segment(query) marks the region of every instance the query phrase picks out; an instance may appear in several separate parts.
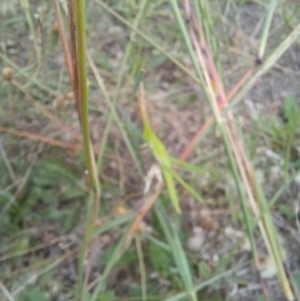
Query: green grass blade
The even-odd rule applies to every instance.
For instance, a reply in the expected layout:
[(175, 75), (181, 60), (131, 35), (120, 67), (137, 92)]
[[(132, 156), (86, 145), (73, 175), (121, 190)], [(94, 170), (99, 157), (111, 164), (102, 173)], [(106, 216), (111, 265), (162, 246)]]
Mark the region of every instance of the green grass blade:
[(171, 226), (169, 219), (164, 209), (159, 200), (155, 204), (155, 212), (157, 216), (161, 226), (163, 230), (169, 245), (170, 246), (174, 261), (178, 269), (181, 279), (184, 284), (186, 290), (190, 292), (191, 300), (197, 301), (197, 297), (195, 293), (191, 292), (193, 287), (193, 280), (190, 268), (178, 234), (178, 231)]
[(291, 120), (288, 136), (287, 144), (285, 154), (285, 165), (284, 163), (285, 178), (287, 178), (289, 173), (290, 165), (290, 158), (292, 145), (295, 137), (298, 126), (298, 125), (300, 122), (300, 111), (298, 111), (298, 116), (293, 120)]
[(181, 213), (180, 204), (180, 203), (175, 185), (174, 179), (173, 178), (169, 171), (165, 169), (167, 167), (162, 166), (162, 169), (166, 186), (167, 186), (168, 193), (171, 201), (177, 213)]
[(186, 182), (180, 177), (177, 173), (170, 169), (168, 169), (167, 172), (171, 174), (172, 177), (188, 191), (197, 201), (202, 202), (203, 202), (203, 198)]
[(205, 281), (198, 285), (194, 286), (190, 293), (189, 292), (183, 292), (175, 295), (164, 300), (165, 301), (174, 301), (187, 300), (188, 297), (189, 299), (190, 294), (192, 292), (196, 293), (201, 290), (208, 286), (213, 285), (213, 284), (221, 279), (231, 275), (234, 272), (238, 269), (243, 267), (246, 264), (242, 264), (244, 265), (237, 266), (232, 269), (227, 271), (223, 273), (219, 273), (219, 274)]
[(269, 6), (267, 13), (267, 16), (265, 20), (265, 23), (262, 36), (261, 38), (258, 54), (257, 60), (262, 61), (265, 51), (267, 43), (267, 41), (269, 33), (272, 20), (275, 10), (277, 4), (277, 0), (271, 0)]
[(111, 271), (118, 261), (122, 255), (124, 251), (123, 249), (127, 236), (128, 231), (125, 231), (124, 235), (122, 237), (115, 247), (107, 263), (106, 264), (104, 271), (103, 271), (99, 280), (94, 290), (90, 301), (96, 301), (99, 294), (101, 292), (106, 289), (105, 288), (107, 279)]
[(143, 252), (142, 248), (141, 239), (139, 235), (137, 234), (135, 237), (136, 242), (136, 246), (138, 257), (139, 264), (140, 268), (141, 284), (142, 292), (142, 301), (147, 301), (147, 283), (146, 270), (145, 265)]
[(289, 283), (283, 264), (285, 262), (285, 258), (283, 256), (283, 252), (282, 247), (279, 242), (280, 241), (278, 235), (277, 231), (273, 222), (269, 208), (261, 186), (254, 177), (254, 184), (257, 190), (258, 201), (264, 213), (263, 220), (265, 227), (269, 240), (271, 247), (271, 256), (276, 266), (277, 274), (279, 281), (287, 299), (290, 300), (294, 300), (294, 297), (290, 287)]
[(93, 235), (93, 237), (96, 237), (119, 226), (128, 222), (132, 221), (136, 216), (136, 214), (132, 212), (131, 212), (124, 215), (114, 219), (113, 220), (106, 223), (100, 227), (94, 230)]
[(89, 63), (91, 67), (98, 84), (105, 96), (106, 95), (105, 99), (109, 107), (113, 117), (121, 133), (135, 165), (140, 176), (143, 178), (144, 174), (139, 161), (138, 161), (136, 153), (132, 145), (130, 140), (129, 140), (127, 132), (124, 130), (124, 126), (121, 120), (120, 119), (115, 107), (108, 96), (108, 94), (103, 81), (91, 57), (89, 55), (88, 57)]
[[(198, 23), (202, 22), (203, 23), (206, 39), (208, 43), (208, 47), (214, 55), (218, 72), (221, 76), (220, 75), (221, 79), (223, 75), (223, 71), (220, 58), (220, 47), (219, 43), (220, 39), (217, 37), (213, 19), (212, 12), (209, 5), (209, 1), (205, 0), (195, 0), (195, 6), (197, 14)], [(221, 5), (217, 7), (220, 9)]]
[(170, 4), (173, 10), (174, 15), (177, 22), (182, 33), (182, 36), (184, 40), (186, 46), (196, 72), (197, 76), (204, 82), (201, 71), (200, 71), (198, 62), (197, 61), (190, 37), (188, 33), (185, 25), (180, 11), (176, 0), (169, 0)]
[[(135, 39), (136, 33), (133, 29), (137, 29), (145, 12), (148, 0), (143, 0), (140, 5), (140, 9), (133, 23), (132, 28), (133, 28), (130, 35), (130, 42), (127, 44), (124, 57), (121, 65), (117, 83), (116, 88), (116, 94), (113, 101), (113, 105), (116, 107), (119, 95), (121, 85), (126, 71), (127, 65), (129, 59), (134, 39)], [(105, 148), (107, 143), (108, 134), (110, 130), (113, 118), (113, 113), (110, 111), (108, 119), (99, 150), (97, 166), (100, 173), (100, 171)], [(136, 88), (136, 84), (134, 87), (132, 98), (134, 98), (139, 85)]]
[(279, 59), (291, 46), (298, 38), (300, 34), (300, 24), (298, 24), (290, 34), (286, 38), (272, 53), (263, 63), (259, 69), (246, 83), (236, 95), (232, 100), (228, 106), (222, 113), (225, 114), (240, 102), (244, 97), (249, 90), (253, 87), (256, 82), (257, 84), (257, 79), (269, 71)]
[(208, 172), (215, 173), (215, 171), (214, 170), (203, 167), (199, 167), (195, 165), (185, 161), (183, 161), (174, 157), (171, 157), (170, 155), (171, 162), (178, 166), (180, 170), (186, 171), (192, 173), (196, 173), (202, 175)]
[(171, 252), (171, 250), (169, 246), (165, 243), (152, 236), (153, 235), (146, 234), (145, 237), (154, 244), (159, 247), (166, 251)]
[(276, 202), (281, 195), (286, 189), (294, 180), (296, 177), (300, 175), (300, 170), (299, 170), (291, 177), (281, 186), (273, 197), (268, 203), (268, 207), (271, 208)]

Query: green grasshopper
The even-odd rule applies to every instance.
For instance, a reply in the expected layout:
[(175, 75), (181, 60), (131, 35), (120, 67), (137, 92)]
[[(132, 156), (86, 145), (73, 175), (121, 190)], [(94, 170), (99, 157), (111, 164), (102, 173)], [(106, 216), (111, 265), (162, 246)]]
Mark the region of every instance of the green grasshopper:
[(179, 199), (175, 185), (172, 173), (171, 174), (172, 161), (163, 143), (157, 136), (152, 129), (150, 123), (149, 118), (146, 111), (145, 100), (145, 96), (143, 82), (144, 81), (140, 81), (140, 87), (138, 97), (140, 108), (143, 125), (144, 128), (143, 133), (144, 140), (147, 142), (150, 148), (162, 171), (166, 186), (168, 190), (170, 197), (172, 203), (178, 213), (182, 213), (179, 205)]
[(186, 182), (172, 169), (172, 162), (178, 167), (180, 166), (185, 169), (195, 172), (199, 174), (204, 174), (207, 170), (173, 158), (169, 155), (162, 141), (160, 140), (152, 129), (150, 123), (149, 118), (147, 114), (145, 102), (145, 94), (143, 82), (144, 71), (142, 70), (139, 74), (137, 78), (135, 83), (135, 87), (134, 92), (138, 91), (137, 95), (139, 103), (142, 120), (144, 129), (143, 134), (144, 139), (148, 144), (162, 171), (164, 179), (171, 201), (177, 212), (177, 213), (181, 213), (179, 198), (177, 192), (175, 185), (174, 179), (181, 185), (196, 199), (200, 202), (202, 202), (203, 198)]

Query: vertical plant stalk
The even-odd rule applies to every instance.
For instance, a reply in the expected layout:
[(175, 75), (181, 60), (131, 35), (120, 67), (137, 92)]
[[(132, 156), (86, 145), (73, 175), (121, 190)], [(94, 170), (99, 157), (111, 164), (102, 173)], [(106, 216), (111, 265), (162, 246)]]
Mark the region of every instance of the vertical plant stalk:
[(92, 149), (90, 141), (90, 136), (88, 103), (88, 84), (87, 80), (86, 59), (86, 38), (85, 15), (85, 9), (84, 0), (75, 0), (76, 22), (76, 34), (77, 68), (79, 97), (81, 108), (81, 119), (82, 131), (84, 146), (84, 150), (85, 154), (88, 173), (92, 189), (100, 196), (100, 189), (95, 160)]
[[(74, 77), (73, 86), (78, 114), (82, 132), (85, 156), (88, 175), (92, 191), (89, 200), (86, 227), (79, 260), (79, 278), (77, 296), (78, 300), (85, 300), (85, 291), (83, 287), (83, 267), (85, 254), (87, 250), (98, 214), (99, 208), (100, 195), (101, 191), (98, 177), (95, 159), (90, 138), (88, 99), (88, 85), (86, 65), (86, 30), (85, 7), (85, 0), (69, 0), (68, 4), (69, 12), (69, 20), (71, 40), (71, 50), (73, 62), (73, 67)], [(75, 8), (75, 19), (74, 16), (74, 6)]]

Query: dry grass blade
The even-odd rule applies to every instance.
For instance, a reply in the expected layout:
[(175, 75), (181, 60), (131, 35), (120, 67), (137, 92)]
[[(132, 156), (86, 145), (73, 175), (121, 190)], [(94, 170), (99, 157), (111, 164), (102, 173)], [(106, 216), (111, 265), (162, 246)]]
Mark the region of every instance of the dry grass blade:
[(81, 145), (74, 144), (56, 140), (46, 137), (32, 133), (17, 130), (0, 126), (0, 131), (14, 135), (39, 141), (42, 142), (52, 145), (57, 146), (64, 148), (75, 150), (83, 149)]
[[(82, 123), (82, 106), (79, 97), (79, 86), (78, 84), (79, 80), (79, 76), (77, 71), (78, 69), (77, 56), (76, 35), (76, 30), (75, 9), (75, 4), (74, 0), (68, 0), (68, 16), (69, 26), (70, 42), (71, 58), (73, 74), (73, 78), (72, 85), (75, 97), (76, 107), (77, 112), (80, 123)], [(61, 33), (65, 35), (65, 30)], [(66, 55), (70, 56), (69, 52)], [(64, 51), (66, 51), (65, 48)]]
[(26, 250), (18, 252), (5, 255), (1, 256), (0, 258), (0, 262), (3, 261), (16, 257), (24, 255), (35, 251), (40, 250), (47, 247), (57, 243), (63, 241), (68, 237), (66, 236), (59, 236), (61, 237), (56, 237), (52, 239), (45, 243), (37, 245)]
[(68, 42), (66, 37), (65, 30), (62, 18), (61, 13), (59, 2), (58, 0), (53, 0), (56, 18), (57, 20), (59, 30), (59, 34), (60, 36), (63, 49), (65, 62), (68, 70), (70, 81), (72, 84), (73, 86), (74, 80), (74, 70), (72, 64), (71, 58), (69, 54), (70, 53), (69, 46)]

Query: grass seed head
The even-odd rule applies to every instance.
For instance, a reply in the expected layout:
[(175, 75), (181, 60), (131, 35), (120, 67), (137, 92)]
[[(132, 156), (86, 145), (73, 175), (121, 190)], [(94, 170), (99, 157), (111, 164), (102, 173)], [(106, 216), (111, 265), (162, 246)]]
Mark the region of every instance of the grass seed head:
[(11, 81), (13, 76), (13, 69), (12, 69), (8, 67), (4, 67), (2, 70), (2, 74), (5, 81)]

